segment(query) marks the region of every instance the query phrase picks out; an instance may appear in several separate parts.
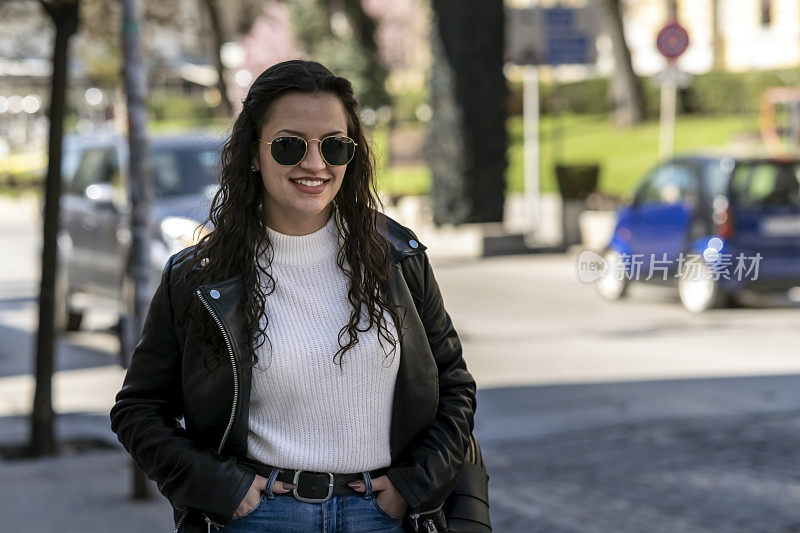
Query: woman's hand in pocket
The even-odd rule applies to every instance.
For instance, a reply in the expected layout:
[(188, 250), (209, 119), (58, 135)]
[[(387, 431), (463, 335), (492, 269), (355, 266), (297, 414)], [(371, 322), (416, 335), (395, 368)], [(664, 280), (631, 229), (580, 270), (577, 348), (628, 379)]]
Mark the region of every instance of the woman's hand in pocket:
[[(239, 517), (247, 513), (256, 507), (260, 500), (262, 491), (266, 491), (267, 478), (256, 475), (248, 491), (235, 512), (233, 518)], [(273, 494), (284, 494), (289, 492), (294, 489), (295, 485), (275, 480), (272, 489)]]
[[(376, 494), (376, 500), (378, 504), (383, 510), (392, 515), (397, 517), (401, 517), (405, 515), (408, 509), (408, 505), (406, 501), (396, 489), (387, 476), (383, 475), (375, 478), (371, 480), (372, 485), (372, 489)], [(352, 489), (363, 493), (366, 489), (364, 481), (352, 481), (348, 484)]]

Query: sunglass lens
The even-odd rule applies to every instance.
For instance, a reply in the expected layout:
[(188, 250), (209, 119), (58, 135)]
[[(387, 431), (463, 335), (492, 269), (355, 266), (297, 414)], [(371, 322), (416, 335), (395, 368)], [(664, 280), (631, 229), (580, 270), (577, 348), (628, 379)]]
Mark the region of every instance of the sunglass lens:
[(328, 137), (322, 143), (321, 149), (324, 157), (328, 164), (336, 166), (347, 164), (353, 157), (355, 149), (355, 145), (353, 141), (346, 137)]
[(276, 162), (281, 165), (294, 165), (300, 162), (304, 156), (306, 149), (305, 141), (301, 138), (297, 137), (279, 137), (272, 141), (271, 146), (271, 153)]

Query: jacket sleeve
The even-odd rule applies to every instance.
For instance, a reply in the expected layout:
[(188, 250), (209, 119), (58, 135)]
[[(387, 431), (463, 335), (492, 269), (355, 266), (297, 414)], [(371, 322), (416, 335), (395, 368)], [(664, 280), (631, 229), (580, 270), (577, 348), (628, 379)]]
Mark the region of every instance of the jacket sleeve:
[(253, 471), (237, 465), (234, 459), (224, 459), (215, 450), (200, 447), (189, 437), (179, 421), (183, 416), (181, 385), (181, 351), (176, 333), (171, 301), (170, 277), (173, 260), (172, 256), (163, 271), (160, 283), (151, 301), (145, 320), (141, 338), (136, 346), (121, 389), (110, 412), (111, 428), (135, 462), (177, 509), (192, 508), (203, 513), (216, 522), (227, 523), (246, 494), (255, 476)]
[(396, 465), (386, 473), (395, 487), (407, 501), (413, 512), (429, 510), (442, 504), (451, 491), (464, 460), (473, 426), (473, 418), (476, 405), (475, 395), (476, 385), (463, 360), (461, 343), (447, 311), (425, 251), (404, 259), (401, 264), (406, 281), (414, 294), (419, 289), (423, 297), (417, 306), (438, 371), (438, 409), (433, 421), (414, 442), (420, 443), (403, 454)]

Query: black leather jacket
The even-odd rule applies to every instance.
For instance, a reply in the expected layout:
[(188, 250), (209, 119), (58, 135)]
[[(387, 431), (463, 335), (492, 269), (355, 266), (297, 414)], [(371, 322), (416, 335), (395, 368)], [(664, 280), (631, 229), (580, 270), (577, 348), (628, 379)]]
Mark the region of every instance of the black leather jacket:
[[(163, 270), (160, 285), (153, 296), (140, 339), (110, 415), (112, 429), (136, 462), (173, 505), (177, 531), (202, 531), (210, 525), (226, 525), (251, 485), (256, 473), (236, 462), (246, 457), (251, 370), (247, 364), (248, 355), (242, 295), (244, 288), (240, 275), (193, 289), (182, 282), (191, 247), (172, 256)], [(391, 466), (388, 477), (410, 506), (406, 529), (413, 532), (414, 516), (429, 517), (440, 510), (462, 465), (472, 429), (475, 406), (475, 382), (466, 367), (459, 338), (446, 311), (425, 250), (412, 231), (384, 215), (377, 216), (378, 231), (390, 242), (390, 298), (404, 316), (400, 344), (400, 357), (393, 402), (390, 438)], [(189, 298), (200, 298), (222, 331), (231, 364), (220, 366), (208, 380), (197, 343), (202, 341), (195, 325), (180, 313)]]

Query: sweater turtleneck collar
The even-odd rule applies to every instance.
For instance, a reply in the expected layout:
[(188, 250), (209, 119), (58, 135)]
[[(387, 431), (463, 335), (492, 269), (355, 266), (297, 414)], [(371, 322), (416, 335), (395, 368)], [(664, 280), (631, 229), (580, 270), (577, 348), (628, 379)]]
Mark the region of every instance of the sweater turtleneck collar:
[(334, 211), (327, 222), (320, 230), (304, 235), (289, 235), (278, 232), (267, 226), (268, 237), (272, 245), (272, 264), (289, 265), (293, 266), (315, 264), (335, 257), (339, 249), (339, 242)]

